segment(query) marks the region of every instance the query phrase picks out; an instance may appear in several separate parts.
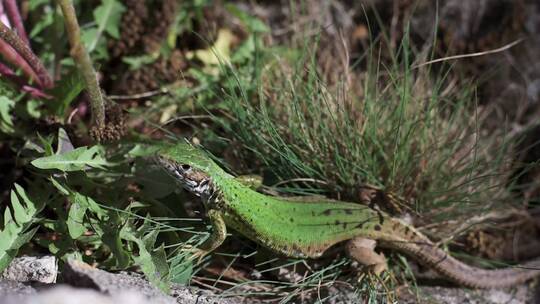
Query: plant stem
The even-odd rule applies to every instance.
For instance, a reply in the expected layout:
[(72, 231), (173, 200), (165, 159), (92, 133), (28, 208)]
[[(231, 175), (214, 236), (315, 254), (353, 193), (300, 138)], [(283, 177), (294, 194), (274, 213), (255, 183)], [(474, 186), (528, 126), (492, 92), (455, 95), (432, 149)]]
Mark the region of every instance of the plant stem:
[(12, 47), (32, 68), (35, 72), (37, 76), (36, 80), (41, 87), (46, 88), (50, 88), (53, 86), (53, 82), (44, 66), (40, 60), (32, 51), (26, 43), (22, 41), (20, 37), (13, 31), (4, 24), (5, 23), (0, 22), (0, 39), (1, 39)]
[(23, 73), (29, 81), (35, 82), (38, 86), (42, 87), (42, 83), (34, 70), (22, 56), (14, 49), (7, 43), (0, 38), (0, 53), (4, 59)]
[(104, 101), (98, 81), (96, 72), (93, 66), (89, 55), (80, 39), (81, 35), (79, 26), (74, 8), (71, 0), (57, 0), (57, 2), (60, 6), (65, 20), (65, 25), (71, 47), (70, 53), (80, 70), (82, 74), (90, 100), (93, 122), (98, 129), (105, 129), (105, 116)]
[(30, 86), (24, 78), (17, 75), (11, 68), (7, 66), (0, 62), (0, 73), (1, 77), (5, 77), (15, 84), (20, 87), (21, 90), (28, 93), (32, 96), (36, 98), (44, 98), (48, 99), (52, 97), (47, 94), (39, 88)]
[(6, 12), (9, 18), (17, 32), (18, 36), (29, 46), (30, 46), (29, 40), (25, 30), (24, 27), (20, 13), (15, 0), (5, 0), (4, 2), (5, 4)]

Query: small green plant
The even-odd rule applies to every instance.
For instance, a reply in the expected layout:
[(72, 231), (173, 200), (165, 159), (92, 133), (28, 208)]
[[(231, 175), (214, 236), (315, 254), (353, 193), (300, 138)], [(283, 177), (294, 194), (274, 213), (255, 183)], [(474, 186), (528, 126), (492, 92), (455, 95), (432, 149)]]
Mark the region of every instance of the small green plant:
[[(181, 221), (168, 222), (176, 214), (167, 206), (155, 199), (170, 196), (174, 188), (170, 178), (147, 161), (139, 159), (132, 165), (133, 157), (146, 155), (145, 148), (134, 144), (115, 149), (99, 145), (74, 148), (65, 130), (61, 128), (56, 139), (57, 148), (53, 149), (53, 138), (42, 138), (40, 143), (28, 144), (23, 153), (32, 160), (30, 164), (35, 170), (34, 179), (27, 182), (26, 189), (17, 184), (11, 194), (11, 209), (6, 210), (0, 236), (2, 243), (0, 260), (2, 269), (6, 267), (19, 249), (34, 237), (33, 241), (43, 247), (63, 261), (70, 259), (76, 259), (113, 269), (123, 269), (136, 266), (157, 286), (167, 291), (171, 282), (188, 282), (194, 270), (187, 252), (179, 251), (180, 241), (176, 232), (182, 232), (187, 235), (184, 241), (195, 245), (202, 240), (203, 235), (194, 232), (190, 226), (183, 225)], [(135, 187), (135, 180), (141, 188), (130, 190), (130, 186)], [(173, 199), (172, 206), (177, 204)]]
[(19, 249), (30, 241), (39, 227), (33, 225), (37, 221), (36, 217), (44, 207), (46, 202), (44, 197), (34, 198), (30, 198), (24, 189), (19, 185), (15, 183), (15, 189), (11, 191), (11, 204), (12, 212), (9, 208), (4, 211), (4, 216), (0, 231), (0, 270), (5, 269), (16, 256)]

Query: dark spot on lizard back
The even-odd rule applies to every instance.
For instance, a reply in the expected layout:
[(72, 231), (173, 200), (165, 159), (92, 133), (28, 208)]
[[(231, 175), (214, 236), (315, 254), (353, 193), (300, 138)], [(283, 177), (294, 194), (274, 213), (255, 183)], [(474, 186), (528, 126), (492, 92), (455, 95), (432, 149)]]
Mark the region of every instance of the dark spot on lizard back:
[(294, 221), (294, 219), (292, 218), (290, 218), (290, 222), (293, 223)]
[(411, 229), (408, 227), (408, 226), (404, 226), (403, 230), (404, 229), (405, 236), (410, 236), (408, 235), (412, 233)]
[(379, 221), (380, 225), (383, 225), (384, 219), (384, 218), (383, 214), (379, 211), (377, 210), (378, 215), (379, 217)]
[(378, 225), (378, 224), (374, 226), (374, 230), (377, 231), (381, 231), (381, 229), (382, 229), (380, 225)]
[(347, 227), (348, 223), (346, 222), (345, 221), (342, 225), (344, 230), (348, 228)]
[(340, 225), (340, 221), (336, 219), (335, 222), (336, 227), (338, 225)]
[(344, 212), (348, 215), (349, 215), (353, 214), (353, 210), (351, 209), (344, 209)]
[(328, 216), (331, 214), (331, 209), (327, 209), (323, 211), (322, 214)]

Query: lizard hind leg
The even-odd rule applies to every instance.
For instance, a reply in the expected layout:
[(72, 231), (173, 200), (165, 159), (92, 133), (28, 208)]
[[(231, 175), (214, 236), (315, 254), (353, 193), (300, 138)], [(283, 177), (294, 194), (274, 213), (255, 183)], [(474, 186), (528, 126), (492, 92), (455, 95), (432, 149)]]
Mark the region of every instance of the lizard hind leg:
[(363, 265), (367, 267), (369, 271), (377, 275), (379, 275), (387, 269), (387, 265), (385, 257), (382, 253), (379, 254), (375, 252), (376, 241), (371, 239), (360, 237), (355, 237), (347, 242), (346, 247), (346, 251), (349, 256), (356, 261)]

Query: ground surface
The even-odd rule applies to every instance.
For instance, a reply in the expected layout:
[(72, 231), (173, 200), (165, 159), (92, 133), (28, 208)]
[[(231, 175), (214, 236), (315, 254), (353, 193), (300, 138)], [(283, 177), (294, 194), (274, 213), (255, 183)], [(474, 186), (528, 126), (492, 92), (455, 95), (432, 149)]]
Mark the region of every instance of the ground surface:
[[(211, 303), (218, 304), (241, 303), (259, 303), (251, 299), (247, 299), (240, 297), (232, 297), (222, 298), (217, 294), (195, 288), (190, 288), (178, 285), (172, 286), (171, 291), (168, 295), (157, 289), (138, 274), (130, 273), (110, 273), (93, 268), (86, 264), (73, 261), (63, 266), (58, 276), (58, 283), (49, 280), (51, 273), (56, 277), (58, 269), (55, 263), (50, 262), (55, 259), (51, 256), (38, 258), (26, 257), (17, 259), (13, 262), (14, 266), (6, 271), (0, 281), (0, 296), (4, 299), (2, 303), (10, 304), (25, 303), (94, 303), (115, 303), (127, 301), (131, 303), (157, 303), (161, 304), (182, 303)], [(424, 299), (422, 303), (438, 303), (451, 304), (455, 303), (472, 304), (486, 303), (491, 304), (510, 304), (535, 303), (538, 298), (534, 286), (523, 285), (512, 289), (479, 291), (468, 291), (460, 288), (440, 287), (421, 287), (418, 291)], [(362, 303), (362, 299), (350, 291), (342, 290), (339, 294), (331, 303), (341, 304), (348, 303)], [(417, 303), (416, 299), (412, 295), (401, 298), (399, 303)], [(27, 273), (34, 273), (34, 278), (28, 278)], [(36, 276), (37, 271), (46, 275)]]

